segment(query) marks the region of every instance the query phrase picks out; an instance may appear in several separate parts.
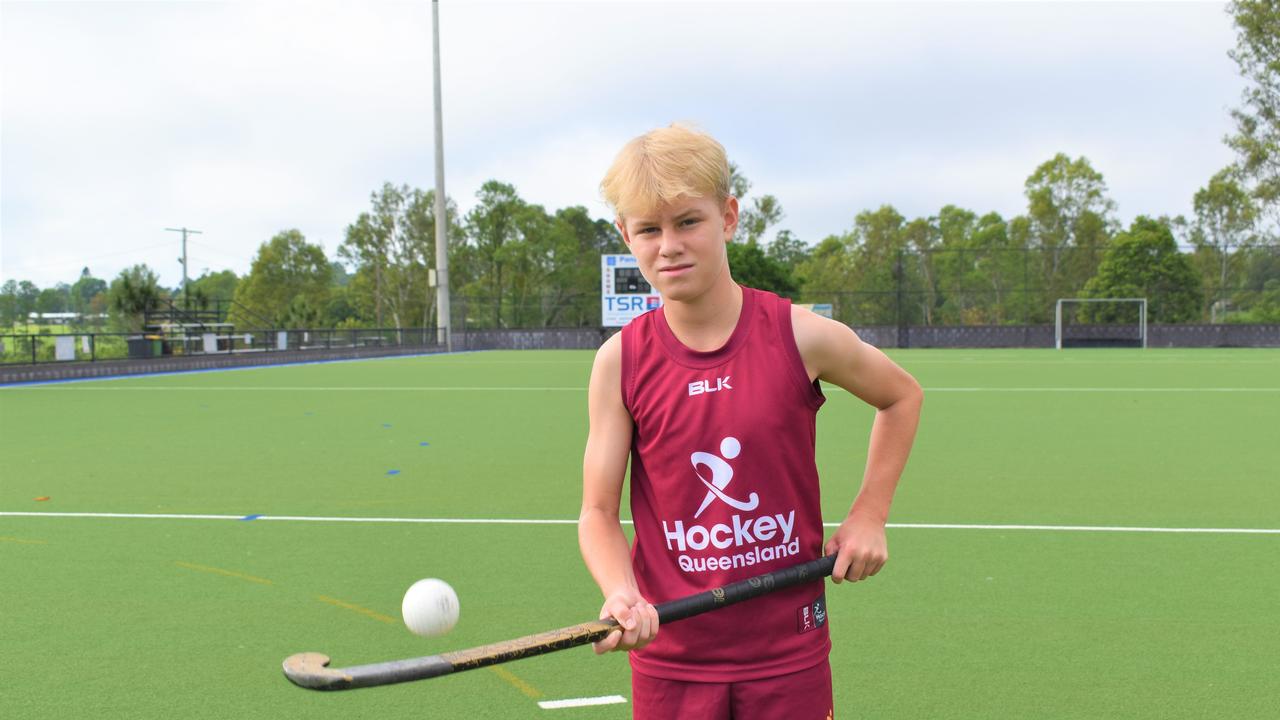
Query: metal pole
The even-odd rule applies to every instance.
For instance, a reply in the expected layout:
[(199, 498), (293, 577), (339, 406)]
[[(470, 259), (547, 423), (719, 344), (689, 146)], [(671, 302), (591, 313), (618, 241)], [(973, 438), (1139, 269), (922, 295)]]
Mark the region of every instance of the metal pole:
[(906, 322), (903, 311), (903, 278), (904, 274), (903, 261), (903, 249), (898, 249), (897, 258), (895, 267), (896, 283), (896, 308), (897, 340), (896, 347), (903, 348), (909, 346), (909, 341), (906, 336), (905, 327)]
[(433, 31), (434, 136), (435, 148), (435, 220), (437, 284), (437, 325), (438, 341), (442, 339), (448, 352), (452, 352), (451, 319), (448, 261), (447, 214), (444, 173), (441, 84), (438, 0), (432, 0)]
[(1062, 299), (1058, 299), (1055, 308), (1055, 349), (1060, 350), (1062, 349)]
[(184, 310), (189, 309), (188, 276), (187, 241), (188, 234), (202, 234), (202, 231), (194, 230), (183, 227), (181, 228), (165, 228), (166, 231), (182, 232), (182, 256), (180, 260), (183, 270), (182, 292), (183, 298)]

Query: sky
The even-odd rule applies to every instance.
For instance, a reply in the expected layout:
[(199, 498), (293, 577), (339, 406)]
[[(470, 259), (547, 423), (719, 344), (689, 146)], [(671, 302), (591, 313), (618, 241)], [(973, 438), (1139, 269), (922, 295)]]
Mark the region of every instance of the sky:
[[(1124, 224), (1138, 215), (1192, 215), (1192, 196), (1234, 157), (1222, 142), (1245, 84), (1227, 54), (1235, 42), (1231, 20), (1220, 2), (1191, 3), (489, 2), (446, 0), (440, 4), (446, 192), (465, 214), (488, 178), (512, 183), (523, 198), (552, 210), (581, 204), (597, 217), (611, 217), (597, 186), (617, 150), (630, 138), (673, 121), (690, 122), (717, 136), (758, 193), (773, 194), (785, 210), (781, 225), (809, 244), (850, 229), (857, 213), (890, 203), (908, 217), (935, 215), (946, 204), (1012, 217), (1025, 211), (1024, 182), (1037, 166), (1060, 152), (1087, 158), (1103, 175)], [(0, 5), (0, 279), (31, 280), (42, 288), (75, 280), (84, 266), (108, 281), (127, 266), (146, 262), (170, 288), (181, 284), (181, 235), (165, 228), (197, 228), (188, 245), (190, 276), (227, 269), (245, 274), (259, 245), (280, 231), (296, 227), (334, 259), (346, 231), (384, 183), (434, 189), (431, 12), (427, 1), (70, 2), (1, 0)]]

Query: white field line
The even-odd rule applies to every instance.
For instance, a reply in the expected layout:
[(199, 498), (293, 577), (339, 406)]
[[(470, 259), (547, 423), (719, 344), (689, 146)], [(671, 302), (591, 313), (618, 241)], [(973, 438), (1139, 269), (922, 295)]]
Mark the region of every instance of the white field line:
[(1280, 392), (1280, 387), (1204, 387), (1200, 388), (1188, 387), (937, 387), (933, 388), (924, 388), (925, 392), (1018, 392), (1035, 393), (1039, 392), (1054, 393), (1117, 393), (1138, 392), (1161, 393), (1227, 393), (1256, 392), (1269, 393)]
[[(48, 517), (71, 518), (224, 520), (262, 522), (278, 521), (295, 522), (395, 523), (404, 524), (472, 524), (476, 525), (497, 524), (522, 525), (576, 525), (578, 520), (570, 519), (468, 518), (413, 518), (379, 517), (229, 515), (139, 513), (92, 513), (0, 511), (0, 517)], [(1209, 528), (1018, 524), (888, 523), (886, 527), (896, 529), (984, 530), (1007, 531), (1109, 532), (1211, 534), (1280, 534), (1280, 528)], [(839, 527), (839, 522), (823, 522), (824, 527)], [(623, 520), (622, 524), (631, 524), (631, 520)]]
[(57, 385), (10, 386), (9, 391), (30, 390), (53, 391), (137, 391), (154, 392), (177, 391), (207, 391), (222, 392), (226, 391), (283, 392), (303, 391), (322, 392), (359, 392), (458, 391), (567, 391), (586, 392), (586, 386), (539, 387), (523, 386), (325, 386), (168, 386), (133, 385), (104, 386), (96, 385), (73, 386)]
[[(256, 392), (475, 392), (586, 392), (586, 386), (372, 386), (368, 387), (348, 386), (158, 386), (136, 385), (104, 386), (98, 385), (35, 385), (1, 388), (10, 391), (50, 391), (73, 392), (85, 391), (142, 392), (201, 392), (251, 391)], [(1280, 387), (925, 387), (925, 393), (1201, 393), (1280, 393)], [(823, 383), (824, 390), (841, 390), (838, 386)]]
[(555, 709), (626, 703), (626, 699), (618, 695), (569, 699), (549, 701), (539, 701), (538, 704), (542, 709)]

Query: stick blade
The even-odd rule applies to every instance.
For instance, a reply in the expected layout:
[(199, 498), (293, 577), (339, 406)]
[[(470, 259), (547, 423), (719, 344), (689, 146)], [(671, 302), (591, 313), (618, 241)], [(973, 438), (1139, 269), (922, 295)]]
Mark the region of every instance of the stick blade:
[(313, 690), (329, 690), (344, 689), (353, 682), (352, 676), (339, 670), (327, 667), (332, 660), (325, 654), (313, 652), (305, 652), (289, 656), (283, 663), (283, 670), (288, 679), (296, 685)]

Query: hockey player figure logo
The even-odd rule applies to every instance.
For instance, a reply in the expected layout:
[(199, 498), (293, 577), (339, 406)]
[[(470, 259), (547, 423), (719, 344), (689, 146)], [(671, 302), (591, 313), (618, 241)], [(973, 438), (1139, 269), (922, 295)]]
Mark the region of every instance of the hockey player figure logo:
[[(744, 502), (726, 495), (723, 491), (733, 478), (734, 470), (726, 461), (736, 458), (740, 454), (741, 448), (739, 441), (733, 437), (725, 437), (720, 444), (720, 452), (723, 458), (714, 454), (700, 451), (691, 454), (691, 460), (695, 474), (707, 488), (708, 492), (694, 516), (695, 520), (717, 498), (739, 511), (752, 511), (759, 505), (759, 498), (756, 492), (750, 493), (748, 500)], [(710, 480), (699, 469), (704, 468), (710, 471)]]

